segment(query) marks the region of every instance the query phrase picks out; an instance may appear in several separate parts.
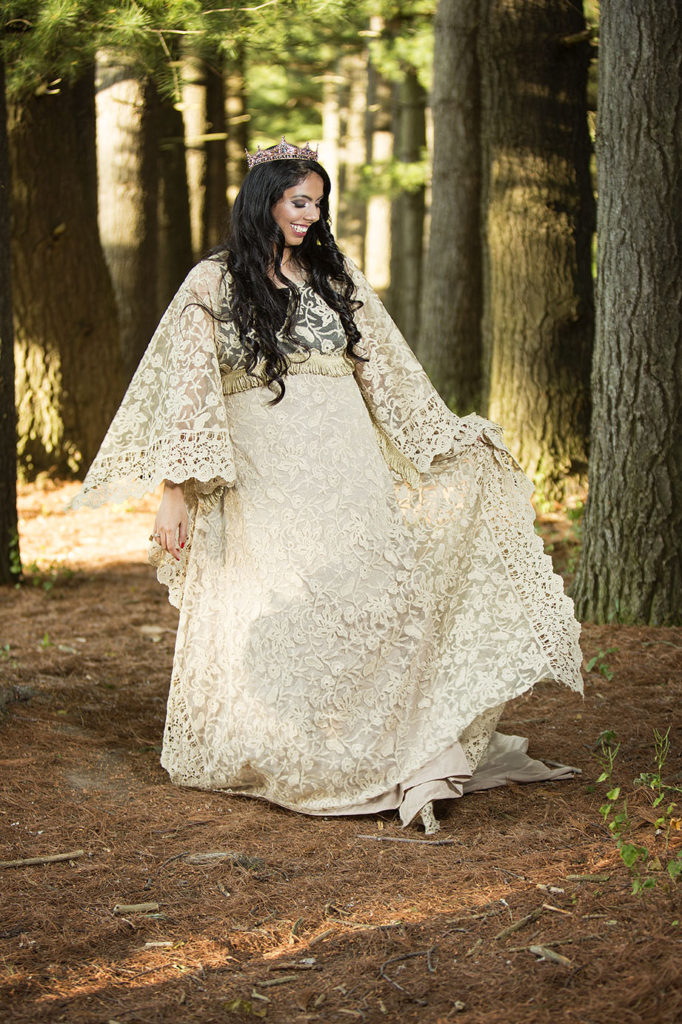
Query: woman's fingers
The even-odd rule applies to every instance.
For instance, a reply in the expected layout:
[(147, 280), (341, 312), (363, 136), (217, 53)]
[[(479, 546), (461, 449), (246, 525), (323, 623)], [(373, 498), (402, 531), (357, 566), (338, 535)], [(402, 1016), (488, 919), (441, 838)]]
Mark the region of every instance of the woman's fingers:
[(153, 535), (159, 545), (179, 561), (182, 547), (186, 539), (187, 529), (186, 525), (181, 522), (173, 527), (155, 526)]

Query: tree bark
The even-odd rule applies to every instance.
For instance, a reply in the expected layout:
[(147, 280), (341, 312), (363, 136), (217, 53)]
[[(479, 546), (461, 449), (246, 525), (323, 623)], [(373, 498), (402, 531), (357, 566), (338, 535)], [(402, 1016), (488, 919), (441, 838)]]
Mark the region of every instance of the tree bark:
[(341, 103), (342, 151), (339, 185), (340, 189), (338, 238), (341, 250), (355, 261), (360, 268), (364, 268), (364, 245), (366, 206), (362, 193), (362, 168), (366, 161), (365, 136), (365, 108), (367, 88), (367, 53), (345, 55), (340, 62), (340, 71), (345, 84), (342, 90), (343, 98)]
[(17, 527), (16, 486), (16, 420), (14, 386), (14, 375), (10, 239), (10, 178), (3, 63), (0, 59), (0, 585), (11, 584), (20, 574), (21, 568)]
[[(393, 154), (392, 91), (390, 83), (380, 75), (370, 59), (368, 70), (368, 87), (366, 125), (366, 141), (367, 159), (373, 169), (381, 171), (390, 165)], [(382, 298), (386, 298), (390, 284), (391, 226), (391, 198), (383, 191), (370, 195), (367, 203), (365, 241), (365, 273), (372, 286)], [(378, 37), (384, 29), (384, 18), (375, 15), (370, 20), (370, 31)]]
[(96, 452), (124, 390), (125, 378), (119, 351), (116, 307), (97, 229), (94, 165), (94, 78), (91, 72), (73, 85), (62, 84), (59, 94), (38, 96), (9, 104), (9, 133), (12, 168), (13, 227), (13, 282), (19, 457), (27, 478), (49, 469), (61, 474), (82, 473)]
[(589, 176), (590, 147), (586, 116), (586, 81), (589, 43), (565, 44), (561, 40), (585, 29), (580, 3), (567, 4), (562, 0), (482, 0), (480, 43), (484, 169), (484, 356), (490, 417), (504, 424), (509, 445), (545, 500), (560, 499), (585, 480), (589, 418), (589, 377), (593, 320), (591, 265), (593, 202)]
[(128, 375), (132, 375), (158, 322), (157, 291), (158, 259), (158, 185), (159, 101), (153, 83), (141, 77), (135, 64), (117, 56), (101, 53), (98, 58), (97, 77), (97, 127), (99, 186), (99, 224), (102, 243), (112, 279), (119, 313), (121, 348)]
[(193, 261), (188, 188), (185, 157), (184, 123), (181, 111), (177, 110), (170, 99), (165, 99), (160, 102), (159, 117), (160, 138), (159, 159), (158, 219), (159, 240), (158, 247), (157, 310), (165, 309), (181, 283), (193, 265)]
[(682, 10), (674, 0), (601, 0), (597, 168), (599, 185), (597, 323), (593, 376), (593, 410), (589, 492), (584, 529), (584, 546), (575, 586), (578, 615), (591, 620), (661, 625), (679, 623), (682, 617), (682, 335), (680, 325), (682, 300), (682, 87), (679, 73), (682, 48)]
[(225, 96), (222, 63), (217, 56), (213, 65), (200, 58), (188, 58), (185, 63), (185, 80), (183, 84), (184, 117), (186, 130), (187, 174), (190, 200), (192, 239), (195, 260), (216, 245), (225, 232), (227, 216), (227, 162), (225, 108)]
[(234, 60), (226, 67), (225, 88), (225, 117), (227, 136), (227, 187), (228, 207), (231, 208), (247, 171), (245, 151), (249, 144), (249, 126), (250, 116), (248, 112), (246, 77), (246, 60), (243, 46), (238, 46)]
[[(424, 239), (425, 190), (423, 185), (413, 190), (401, 192), (394, 200), (391, 222), (391, 283), (388, 302), (391, 315), (409, 343), (416, 349), (418, 337), (421, 297)], [(397, 89), (395, 122), (396, 154), (399, 161), (406, 164), (415, 163), (421, 159), (426, 142), (426, 129), (425, 118), (426, 94), (418, 79), (416, 70), (408, 69)]]
[(322, 124), (322, 144), (320, 154), (320, 158), (330, 178), (331, 186), (329, 205), (332, 232), (336, 233), (338, 226), (339, 194), (339, 170), (340, 156), (339, 152), (340, 132), (340, 119), (339, 88), (341, 81), (337, 72), (333, 68), (323, 75)]
[(480, 75), (477, 51), (478, 5), (468, 0), (440, 0), (434, 24), (435, 37), (432, 106), (434, 127), (434, 148), (430, 238), (425, 263), (418, 354), (433, 382), (448, 405), (461, 415), (480, 409), (482, 362), (481, 320), (482, 304)]

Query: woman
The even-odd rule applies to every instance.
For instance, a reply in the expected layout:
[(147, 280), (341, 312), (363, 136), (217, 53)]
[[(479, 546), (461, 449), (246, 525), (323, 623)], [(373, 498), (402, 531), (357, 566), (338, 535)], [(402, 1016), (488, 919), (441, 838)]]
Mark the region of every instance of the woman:
[(284, 141), (255, 155), (234, 207), (227, 245), (193, 269), (165, 314), (74, 505), (141, 494), (165, 481), (150, 555), (180, 614), (161, 761), (175, 783), (253, 795), (308, 814), (356, 814), (397, 808), (405, 825), (421, 812), (427, 832), (437, 829), (431, 801), (515, 779), (554, 778), (566, 774), (525, 757), (525, 741), (493, 732), (504, 702), (549, 677), (581, 689), (578, 626), (533, 526), (530, 484), (501, 443), (499, 427), (477, 417), (459, 419), (446, 408), (360, 271), (339, 253), (328, 226), (329, 178), (312, 151)]

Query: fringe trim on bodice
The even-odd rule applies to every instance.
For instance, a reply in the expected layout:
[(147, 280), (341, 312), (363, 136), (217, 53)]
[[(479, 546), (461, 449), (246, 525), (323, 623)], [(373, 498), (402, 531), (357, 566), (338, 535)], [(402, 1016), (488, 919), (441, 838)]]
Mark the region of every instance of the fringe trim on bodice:
[[(334, 377), (348, 376), (354, 372), (355, 362), (344, 353), (324, 355), (316, 351), (286, 356), (289, 363), (285, 376), (302, 373)], [(263, 365), (259, 364), (251, 374), (243, 368), (235, 370), (220, 365), (223, 394), (230, 395), (246, 391), (250, 389), (265, 386), (266, 380)]]

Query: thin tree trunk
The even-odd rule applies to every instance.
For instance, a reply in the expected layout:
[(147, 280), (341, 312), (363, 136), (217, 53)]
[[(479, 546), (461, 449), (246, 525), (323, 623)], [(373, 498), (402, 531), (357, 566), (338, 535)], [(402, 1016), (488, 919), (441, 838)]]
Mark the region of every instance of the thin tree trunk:
[(482, 296), (480, 110), (480, 76), (477, 53), (478, 5), (468, 0), (440, 0), (434, 24), (435, 39), (432, 106), (434, 125), (434, 149), (430, 238), (425, 263), (418, 355), (446, 403), (461, 415), (480, 409), (482, 348), (481, 337)]
[(12, 583), (18, 576), (21, 570), (17, 524), (16, 489), (16, 420), (14, 386), (14, 375), (10, 240), (10, 177), (5, 98), (4, 67), (0, 59), (0, 586)]
[(185, 60), (185, 80), (183, 84), (183, 99), (186, 136), (187, 172), (190, 201), (192, 240), (195, 259), (199, 258), (209, 249), (216, 245), (225, 232), (227, 217), (227, 159), (225, 109), (225, 92), (222, 62), (217, 56), (213, 65), (195, 56)]
[(585, 481), (589, 416), (589, 376), (593, 320), (591, 269), (593, 202), (589, 176), (590, 147), (586, 117), (587, 42), (570, 45), (561, 41), (584, 30), (581, 3), (567, 4), (562, 0), (483, 0), (480, 39), (484, 160), (484, 212), (485, 250), (484, 351), (490, 417), (504, 424), (509, 445), (545, 500), (560, 498)]
[(183, 63), (183, 77), (182, 92), (184, 113), (186, 162), (189, 199), (192, 248), (195, 260), (200, 255), (202, 243), (203, 223), (203, 190), (206, 178), (206, 153), (203, 141), (206, 125), (206, 88), (203, 62), (197, 57), (188, 57)]
[(158, 322), (157, 291), (158, 257), (158, 159), (159, 101), (153, 83), (140, 77), (135, 65), (116, 56), (103, 53), (98, 58), (97, 79), (97, 128), (99, 187), (99, 224), (102, 243), (112, 279), (119, 312), (121, 347), (128, 374), (132, 375)]
[[(368, 70), (367, 122), (366, 129), (367, 140), (366, 145), (368, 163), (379, 173), (390, 165), (393, 153), (392, 94), (390, 83), (383, 78), (370, 60)], [(384, 191), (371, 195), (367, 204), (365, 242), (365, 272), (369, 281), (382, 298), (386, 297), (390, 283), (391, 221), (391, 198)], [(370, 20), (370, 31), (379, 36), (384, 26), (384, 19), (374, 15)]]
[(367, 86), (367, 53), (345, 55), (340, 61), (340, 70), (345, 83), (341, 108), (342, 136), (342, 159), (340, 175), (339, 224), (337, 231), (340, 248), (362, 268), (364, 267), (364, 244), (366, 207), (361, 188), (362, 180), (362, 169), (366, 161), (365, 138), (365, 109)]
[(682, 12), (676, 0), (601, 0), (597, 167), (599, 184), (597, 326), (593, 376), (593, 411), (589, 493), (584, 530), (584, 546), (575, 586), (578, 615), (591, 620), (661, 625), (679, 623), (682, 617), (682, 335), (680, 324), (682, 301), (682, 88), (679, 71), (682, 48)]
[(320, 157), (331, 181), (331, 190), (329, 203), (332, 231), (336, 233), (338, 226), (339, 196), (339, 170), (340, 156), (339, 152), (340, 134), (340, 118), (339, 95), (340, 78), (336, 70), (329, 70), (324, 74), (323, 83), (322, 118), (322, 142)]
[(227, 188), (228, 204), (231, 209), (247, 170), (245, 151), (249, 144), (249, 126), (250, 116), (248, 112), (246, 77), (246, 60), (244, 50), (240, 45), (235, 57), (226, 69), (225, 88), (225, 116), (227, 135)]
[(97, 230), (94, 166), (94, 78), (91, 72), (73, 85), (64, 84), (56, 95), (33, 96), (25, 102), (13, 101), (9, 107), (9, 133), (12, 164), (13, 223), (13, 284), (19, 453), (24, 472), (29, 478), (46, 469), (65, 474), (84, 471), (97, 450), (121, 396), (126, 381), (119, 350), (116, 311), (112, 289)]
[[(394, 199), (391, 229), (392, 240), (391, 257), (391, 286), (389, 296), (389, 306), (392, 316), (410, 344), (416, 348), (419, 328), (424, 240), (425, 190), (423, 185), (410, 191), (404, 191)], [(404, 164), (416, 163), (421, 159), (426, 142), (425, 112), (426, 95), (415, 70), (409, 68), (397, 92), (397, 159)]]
[(206, 81), (206, 120), (207, 138), (205, 143), (206, 149), (206, 180), (202, 224), (202, 254), (217, 245), (226, 232), (228, 211), (227, 202), (227, 137), (225, 113), (225, 85), (224, 68), (222, 58), (216, 53), (207, 68)]
[(185, 157), (184, 123), (181, 111), (177, 110), (170, 99), (165, 99), (160, 102), (159, 115), (160, 140), (158, 182), (158, 254), (157, 309), (165, 309), (174, 294), (193, 264), (188, 188)]

